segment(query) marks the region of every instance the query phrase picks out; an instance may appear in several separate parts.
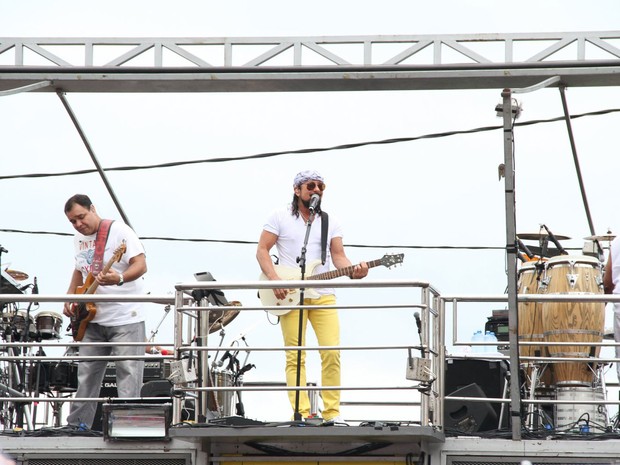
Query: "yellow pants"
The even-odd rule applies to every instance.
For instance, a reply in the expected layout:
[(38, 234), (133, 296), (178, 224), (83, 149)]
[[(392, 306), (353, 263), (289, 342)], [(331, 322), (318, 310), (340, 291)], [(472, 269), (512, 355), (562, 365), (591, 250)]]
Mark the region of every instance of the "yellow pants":
[[(340, 346), (340, 334), (338, 312), (334, 307), (328, 309), (312, 309), (303, 311), (302, 346), (305, 346), (307, 321), (310, 321), (320, 346)], [(340, 350), (320, 350), (322, 373), (321, 386), (340, 386), (341, 381), (340, 364)], [(299, 330), (299, 310), (288, 313), (280, 317), (280, 321), (285, 346), (297, 346)], [(329, 420), (340, 415), (340, 391), (334, 390), (323, 390), (322, 394), (324, 409), (322, 415), (324, 419)], [(286, 352), (286, 377), (288, 386), (296, 386), (298, 351), (290, 350)], [(302, 418), (308, 417), (310, 413), (310, 403), (307, 392), (304, 390), (299, 392), (299, 412)], [(304, 305), (335, 305), (336, 299), (334, 295), (324, 295), (317, 299), (304, 299)], [(305, 351), (301, 351), (300, 387), (306, 385)], [(288, 394), (291, 405), (295, 410), (296, 391), (289, 391)]]

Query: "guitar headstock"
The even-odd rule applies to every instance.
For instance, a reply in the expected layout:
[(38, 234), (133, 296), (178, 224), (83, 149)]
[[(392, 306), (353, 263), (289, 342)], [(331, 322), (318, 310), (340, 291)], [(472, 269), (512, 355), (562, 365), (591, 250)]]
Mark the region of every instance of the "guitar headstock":
[(385, 255), (380, 259), (381, 265), (385, 266), (389, 268), (395, 265), (403, 263), (404, 255), (403, 253), (400, 254), (387, 254)]
[(121, 259), (123, 255), (126, 251), (126, 242), (124, 239), (123, 241), (115, 250), (111, 259), (111, 263), (116, 262), (120, 262)]

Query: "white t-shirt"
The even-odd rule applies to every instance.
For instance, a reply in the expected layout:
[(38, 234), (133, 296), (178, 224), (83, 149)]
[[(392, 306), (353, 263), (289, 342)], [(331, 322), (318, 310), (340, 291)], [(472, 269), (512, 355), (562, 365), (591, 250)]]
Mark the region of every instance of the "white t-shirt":
[[(300, 256), (306, 234), (307, 226), (301, 215), (295, 216), (291, 214), (291, 206), (286, 209), (273, 212), (269, 217), (263, 229), (278, 236), (276, 243), (280, 265), (300, 269), (296, 258)], [(327, 252), (325, 265), (321, 265), (321, 233), (322, 217), (317, 213), (311, 227), (306, 252), (306, 279), (311, 279), (311, 275), (321, 273), (330, 270), (329, 264), (331, 261), (330, 244), (333, 237), (343, 237), (341, 224), (330, 215), (328, 219)], [(335, 293), (333, 288), (314, 289), (322, 295)], [(314, 263), (318, 266), (313, 267)]]
[[(129, 266), (129, 260), (138, 255), (145, 253), (144, 248), (134, 231), (127, 225), (119, 221), (114, 221), (110, 228), (103, 258), (104, 267), (124, 240), (126, 241), (126, 251), (122, 256), (120, 262), (113, 263), (111, 268), (119, 273), (123, 273)], [(101, 302), (96, 304), (97, 312), (92, 322), (105, 326), (117, 326), (144, 321), (143, 308), (145, 303), (139, 302)], [(74, 238), (75, 256), (75, 268), (81, 272), (84, 280), (91, 270), (95, 251), (96, 234), (88, 236), (77, 233)], [(97, 287), (95, 294), (144, 294), (144, 278), (140, 278), (130, 282), (126, 282), (121, 286), (110, 285)]]

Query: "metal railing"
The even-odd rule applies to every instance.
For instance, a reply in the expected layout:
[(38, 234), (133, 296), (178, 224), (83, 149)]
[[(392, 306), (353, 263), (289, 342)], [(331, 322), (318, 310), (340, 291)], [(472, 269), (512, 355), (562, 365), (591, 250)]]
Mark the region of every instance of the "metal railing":
[[(488, 360), (511, 360), (516, 355), (520, 365), (518, 369), (511, 368), (510, 382), (519, 379), (517, 372), (524, 367), (541, 367), (561, 363), (586, 363), (596, 366), (620, 362), (620, 358), (596, 355), (590, 357), (518, 355), (519, 349), (502, 340), (493, 344), (505, 347), (502, 354), (474, 353), (449, 354), (446, 349), (449, 345), (454, 348), (488, 346), (489, 342), (473, 342), (459, 333), (464, 317), (471, 321), (471, 312), (464, 312), (469, 304), (506, 304), (507, 295), (442, 295), (428, 283), (408, 280), (383, 281), (363, 280), (335, 280), (329, 286), (339, 289), (350, 288), (343, 304), (336, 305), (341, 312), (374, 311), (390, 309), (397, 313), (415, 310), (420, 316), (419, 339), (412, 333), (403, 341), (395, 341), (391, 344), (342, 345), (335, 347), (308, 346), (285, 347), (278, 345), (243, 347), (244, 352), (260, 353), (293, 350), (316, 351), (321, 350), (364, 351), (379, 359), (385, 351), (403, 352), (408, 363), (407, 371), (403, 370), (402, 378), (408, 382), (382, 385), (374, 380), (359, 386), (344, 382), (342, 386), (310, 386), (315, 393), (327, 390), (383, 392), (408, 390), (419, 392), (419, 416), (411, 418), (411, 423), (445, 429), (445, 401), (487, 402), (506, 405), (514, 401), (506, 390), (500, 395), (489, 398), (453, 396), (445, 391), (445, 366), (456, 360), (481, 359)], [(175, 286), (175, 296), (136, 295), (132, 296), (112, 295), (0, 295), (0, 305), (39, 302), (59, 302), (140, 301), (174, 305), (174, 340), (158, 344), (172, 349), (173, 355), (146, 355), (137, 357), (85, 357), (72, 353), (50, 356), (33, 353), (37, 349), (51, 347), (78, 347), (82, 345), (108, 345), (104, 343), (81, 343), (38, 340), (29, 342), (0, 341), (0, 372), (4, 377), (0, 382), (0, 405), (16, 404), (31, 405), (37, 402), (54, 404), (87, 400), (75, 398), (71, 391), (51, 396), (29, 388), (27, 383), (5, 384), (6, 374), (20, 363), (32, 367), (39, 363), (75, 363), (81, 360), (135, 358), (173, 364), (177, 370), (194, 369), (195, 379), (185, 379), (186, 373), (168, 378), (174, 383), (173, 418), (174, 423), (183, 422), (182, 413), (187, 407), (182, 398), (196, 401), (192, 421), (203, 420), (209, 409), (208, 396), (243, 391), (262, 394), (272, 391), (287, 391), (306, 390), (307, 386), (286, 386), (282, 383), (256, 382), (238, 385), (218, 385), (209, 381), (209, 374), (214, 368), (207, 357), (223, 349), (209, 339), (209, 313), (230, 310), (230, 306), (216, 306), (204, 301), (196, 301), (192, 296), (193, 291), (273, 289), (284, 285), (288, 288), (309, 288), (324, 286), (324, 281), (303, 281), (209, 282), (182, 283)], [(620, 295), (518, 294), (518, 304), (555, 302), (576, 304), (620, 302)], [(552, 399), (533, 396), (531, 386), (516, 401), (527, 410), (529, 406), (594, 404), (599, 405), (612, 405), (618, 402), (602, 398)], [(601, 339), (600, 341), (520, 341), (519, 346), (557, 346), (617, 347), (620, 343)], [(374, 289), (401, 289), (394, 301), (370, 304), (362, 298), (363, 304), (352, 303), (363, 293)], [(256, 306), (233, 307), (240, 312), (261, 312), (277, 307)], [(317, 306), (277, 306), (278, 310), (303, 308), (310, 311)], [(31, 419), (26, 419), (26, 427), (37, 426)], [(372, 406), (373, 402), (362, 401), (360, 405)], [(94, 401), (109, 401), (105, 396)], [(146, 345), (136, 341), (129, 345)]]
[[(335, 346), (253, 347), (244, 347), (243, 351), (256, 352), (293, 350), (312, 351), (327, 350), (376, 352), (386, 350), (398, 350), (407, 351), (409, 360), (426, 359), (425, 363), (420, 362), (421, 370), (426, 370), (416, 384), (397, 386), (366, 385), (362, 386), (313, 386), (316, 391), (332, 390), (349, 391), (413, 390), (422, 392), (420, 418), (410, 421), (424, 425), (434, 425), (436, 421), (435, 412), (441, 411), (434, 384), (442, 375), (440, 359), (443, 345), (443, 340), (436, 306), (440, 294), (426, 282), (414, 281), (330, 281), (330, 288), (351, 288), (356, 290), (379, 288), (405, 288), (419, 293), (420, 297), (414, 300), (411, 293), (405, 292), (404, 302), (375, 304), (335, 305), (341, 311), (384, 309), (406, 310), (417, 309), (421, 314), (419, 331), (420, 345), (408, 343), (392, 345)], [(208, 343), (208, 312), (225, 311), (231, 307), (210, 305), (203, 301), (185, 305), (180, 302), (196, 291), (215, 291), (273, 289), (283, 286), (290, 289), (326, 286), (324, 281), (301, 281), (267, 281), (245, 282), (201, 282), (181, 283), (176, 285), (177, 312), (175, 322), (175, 349), (179, 354), (196, 353), (198, 369), (197, 382), (175, 387), (178, 391), (196, 396), (199, 406), (196, 412), (205, 412), (208, 408), (208, 397), (210, 393), (238, 391), (294, 391), (307, 390), (306, 386), (230, 386), (220, 387), (208, 384), (208, 377), (200, 375), (212, 370), (207, 361), (208, 353), (221, 350)], [(251, 306), (235, 307), (235, 310), (244, 311), (294, 310), (301, 309), (312, 311), (313, 308), (328, 308), (324, 306), (301, 305)], [(175, 400), (175, 414), (179, 412), (180, 400)], [(420, 357), (411, 357), (411, 351), (420, 351)], [(172, 421), (181, 420), (177, 414)], [(196, 345), (190, 341), (199, 341)]]
[[(421, 316), (418, 336), (412, 331), (405, 340), (391, 344), (344, 345), (336, 347), (284, 347), (280, 345), (256, 347), (243, 347), (244, 351), (259, 353), (292, 350), (316, 351), (320, 350), (367, 351), (370, 358), (392, 350), (402, 354), (402, 384), (381, 385), (374, 380), (365, 385), (287, 387), (281, 383), (251, 383), (239, 386), (219, 386), (209, 382), (209, 374), (213, 368), (208, 362), (208, 356), (221, 349), (209, 341), (208, 312), (232, 310), (230, 306), (217, 306), (194, 300), (190, 294), (195, 290), (245, 290), (270, 289), (283, 286), (282, 282), (195, 282), (176, 285), (176, 295), (56, 295), (0, 294), (0, 306), (4, 309), (13, 306), (16, 312), (20, 304), (59, 302), (147, 302), (170, 305), (174, 307), (174, 341), (156, 344), (171, 349), (174, 355), (150, 355), (131, 357), (87, 357), (71, 352), (60, 355), (42, 355), (36, 352), (43, 348), (78, 348), (85, 345), (111, 345), (106, 343), (67, 342), (39, 340), (26, 342), (14, 341), (9, 337), (0, 342), (0, 373), (7, 374), (15, 372), (27, 377), (39, 370), (38, 364), (75, 364), (83, 360), (99, 360), (140, 359), (170, 364), (168, 377), (173, 383), (173, 420), (175, 424), (187, 419), (182, 416), (187, 413), (187, 400), (195, 402), (191, 421), (208, 419), (208, 396), (243, 391), (261, 393), (280, 391), (311, 390), (317, 392), (327, 390), (383, 392), (390, 391), (414, 391), (417, 395), (409, 399), (412, 406), (419, 405), (419, 415), (406, 419), (413, 424), (441, 425), (438, 414), (441, 410), (436, 387), (443, 377), (442, 361), (444, 341), (437, 308), (439, 293), (425, 281), (330, 281), (330, 288), (352, 288), (356, 295), (363, 290), (398, 288), (406, 290), (398, 301), (388, 304), (336, 305), (340, 311), (377, 310), (393, 309), (396, 313), (414, 310)], [(39, 403), (48, 404), (56, 413), (52, 419), (44, 418), (43, 426), (59, 426), (62, 418), (62, 404), (88, 400), (102, 402), (111, 401), (109, 397), (102, 396), (94, 399), (76, 398), (73, 389), (42, 393), (31, 379), (17, 379), (12, 375), (0, 380), (0, 406), (15, 405), (25, 406), (23, 427), (32, 429), (37, 427), (37, 415), (28, 411), (30, 407)], [(286, 287), (324, 287), (325, 281), (286, 281)], [(173, 370), (184, 370), (188, 360), (193, 361), (189, 371), (195, 370), (196, 378), (189, 381), (183, 378), (189, 373), (174, 376)], [(406, 380), (405, 361), (415, 364), (420, 373), (410, 380)], [(264, 311), (270, 307), (254, 306), (233, 307), (241, 312)], [(290, 309), (302, 308), (311, 310), (313, 306), (295, 306)], [(136, 342), (127, 344), (145, 346), (146, 343)], [(422, 393), (420, 401), (416, 401), (418, 392)], [(359, 404), (370, 406), (372, 401)], [(8, 419), (9, 424), (15, 419)]]

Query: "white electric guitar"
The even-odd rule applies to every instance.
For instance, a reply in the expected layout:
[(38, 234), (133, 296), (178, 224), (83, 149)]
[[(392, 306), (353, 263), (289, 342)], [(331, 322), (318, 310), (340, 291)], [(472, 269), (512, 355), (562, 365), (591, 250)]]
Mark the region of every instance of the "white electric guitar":
[[(288, 289), (288, 293), (284, 299), (277, 299), (272, 289), (259, 289), (259, 295), (261, 302), (264, 306), (278, 306), (282, 305), (291, 306), (299, 303), (299, 289)], [(350, 266), (313, 275), (314, 270), (322, 263), (319, 259), (310, 263), (307, 267), (308, 270), (306, 279), (315, 280), (327, 280), (337, 278), (343, 276), (348, 276), (352, 274), (354, 266)], [(368, 269), (382, 265), (388, 268), (403, 262), (404, 254), (386, 255), (380, 259), (367, 262)], [(299, 268), (280, 265), (274, 265), (276, 271), (279, 277), (283, 280), (301, 280), (301, 271)], [(304, 293), (304, 297), (314, 299), (318, 298), (319, 294), (312, 289), (305, 288)], [(290, 309), (268, 309), (269, 313), (279, 316), (287, 313), (291, 311)], [(262, 272), (259, 279), (267, 281), (267, 277)]]

